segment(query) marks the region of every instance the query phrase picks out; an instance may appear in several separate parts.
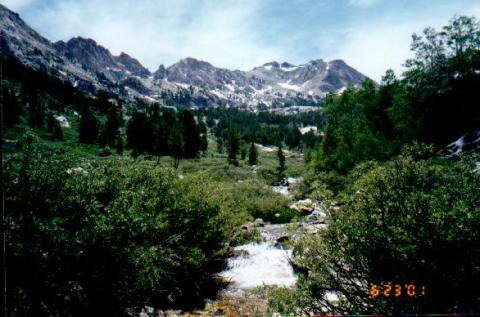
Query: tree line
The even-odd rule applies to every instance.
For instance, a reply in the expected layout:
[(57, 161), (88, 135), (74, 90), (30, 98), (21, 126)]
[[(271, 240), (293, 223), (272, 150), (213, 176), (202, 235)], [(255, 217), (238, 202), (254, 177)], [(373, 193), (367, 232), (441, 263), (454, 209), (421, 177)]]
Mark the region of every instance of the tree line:
[(392, 71), (388, 69), (379, 86), (368, 80), (360, 88), (350, 87), (340, 95), (328, 95), (325, 105), (325, 136), (317, 149), (314, 163), (318, 170), (333, 170), (345, 174), (357, 163), (373, 159), (385, 160), (399, 153), (404, 144), (417, 141), (433, 144), (440, 149), (467, 133), (477, 129), (480, 118), (480, 108), (477, 101), (477, 90), (480, 85), (480, 54), (479, 47), (480, 39), (478, 23), (473, 18), (458, 17), (440, 31), (428, 27), (422, 35), (413, 35), (412, 49), (416, 56), (406, 62), (408, 69), (400, 79)]
[(254, 113), (248, 112), (233, 108), (223, 109), (219, 108), (197, 109), (198, 114), (205, 117), (205, 121), (208, 128), (212, 129), (217, 140), (217, 142), (226, 141), (229, 135), (231, 126), (235, 126), (240, 136), (247, 144), (253, 142), (265, 145), (277, 145), (284, 142), (290, 149), (304, 149), (313, 148), (316, 143), (319, 139), (315, 133), (311, 132), (301, 135), (299, 128), (305, 125), (310, 125), (321, 129), (324, 125), (322, 112), (318, 111), (293, 115), (283, 115), (266, 112)]
[[(421, 35), (413, 35), (412, 47), (415, 57), (407, 62), (408, 70), (399, 78), (388, 70), (379, 86), (367, 80), (360, 88), (350, 87), (340, 95), (329, 95), (326, 100), (325, 115), (326, 123), (325, 134), (317, 148), (311, 162), (315, 172), (309, 181), (309, 195), (335, 207), (329, 209), (329, 225), (317, 234), (308, 236), (294, 243), (294, 262), (299, 273), (299, 280), (294, 291), (281, 290), (271, 301), (276, 310), (286, 315), (297, 313), (300, 306), (307, 313), (321, 313), (326, 310), (333, 313), (369, 314), (378, 313), (389, 315), (397, 314), (443, 312), (447, 313), (474, 312), (480, 310), (480, 301), (476, 289), (480, 282), (480, 236), (478, 232), (480, 197), (479, 190), (478, 153), (465, 153), (451, 158), (441, 153), (442, 147), (478, 127), (480, 108), (476, 97), (480, 81), (480, 23), (474, 18), (459, 16), (452, 19), (449, 24), (438, 31), (428, 27)], [(417, 295), (422, 286), (426, 287), (425, 296), (408, 296), (403, 288), (402, 295), (393, 299), (383, 293), (387, 286), (411, 284), (417, 287)], [(382, 288), (382, 295), (375, 297), (371, 295), (372, 285)], [(339, 296), (339, 301), (334, 303), (328, 299), (328, 293), (333, 291)]]

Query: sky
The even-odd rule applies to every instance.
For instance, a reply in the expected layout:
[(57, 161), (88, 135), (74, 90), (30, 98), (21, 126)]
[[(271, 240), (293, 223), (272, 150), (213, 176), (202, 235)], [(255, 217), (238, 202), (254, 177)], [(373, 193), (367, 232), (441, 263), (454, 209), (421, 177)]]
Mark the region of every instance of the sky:
[(218, 67), (245, 70), (273, 61), (299, 64), (320, 58), (325, 60), (342, 59), (361, 72), (378, 82), (387, 69), (391, 68), (398, 74), (402, 73), (405, 60), (411, 56), (410, 46), (412, 33), (420, 33), (427, 26), (441, 28), (456, 14), (480, 17), (480, 0), (129, 0), (0, 0), (1, 4), (18, 13), (33, 28), (51, 41), (66, 40), (78, 36), (93, 39), (116, 55), (123, 51), (136, 58), (153, 72), (161, 64), (168, 66), (185, 57), (192, 57), (209, 62)]

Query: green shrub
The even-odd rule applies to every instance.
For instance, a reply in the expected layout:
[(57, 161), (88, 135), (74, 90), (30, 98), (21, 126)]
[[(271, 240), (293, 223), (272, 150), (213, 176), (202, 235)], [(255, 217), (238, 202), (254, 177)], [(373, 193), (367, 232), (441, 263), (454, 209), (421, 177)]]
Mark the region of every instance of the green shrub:
[(230, 218), (222, 214), (220, 205), (210, 198), (213, 188), (209, 183), (189, 182), (179, 179), (172, 170), (162, 168), (152, 162), (124, 157), (96, 158), (83, 162), (77, 158), (51, 152), (44, 146), (38, 149), (31, 139), (23, 142), (23, 153), (10, 155), (6, 160), (5, 173), (8, 186), (6, 191), (8, 268), (10, 282), (8, 293), (11, 315), (49, 316), (121, 315), (123, 309), (145, 303), (170, 306), (194, 305), (210, 287), (213, 261), (224, 246), (226, 228), (231, 228)]
[[(384, 314), (476, 311), (480, 309), (480, 302), (476, 292), (472, 292), (480, 282), (480, 235), (478, 229), (480, 221), (480, 175), (474, 171), (475, 165), (468, 160), (456, 161), (432, 158), (428, 160), (418, 159), (418, 156), (401, 156), (382, 165), (372, 164), (358, 168), (365, 173), (353, 183), (343, 201), (343, 208), (338, 212), (332, 212), (332, 219), (327, 229), (321, 235), (307, 236), (295, 244), (294, 257), (297, 264), (308, 274), (300, 278), (297, 291), (297, 298), (309, 299), (307, 305), (318, 314), (323, 309), (340, 313), (386, 313)], [(370, 283), (380, 284), (388, 282), (403, 284), (411, 283), (426, 286), (427, 294), (424, 298), (371, 299), (368, 292)], [(335, 309), (324, 298), (326, 291), (337, 291), (343, 299)]]

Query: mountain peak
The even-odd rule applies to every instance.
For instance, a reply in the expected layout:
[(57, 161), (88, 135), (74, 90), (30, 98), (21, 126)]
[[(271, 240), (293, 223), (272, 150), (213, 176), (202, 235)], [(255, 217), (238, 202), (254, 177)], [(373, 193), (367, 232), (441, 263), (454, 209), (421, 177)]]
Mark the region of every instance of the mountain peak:
[(296, 66), (294, 65), (284, 61), (280, 66), (280, 67), (285, 68), (291, 68)]
[(266, 63), (261, 66), (268, 67), (279, 68), (280, 66), (280, 64), (276, 61), (271, 61), (273, 62)]
[(130, 55), (122, 51), (118, 57), (121, 58), (132, 58)]
[(345, 61), (341, 59), (333, 59), (335, 60), (331, 60), (329, 63), (329, 64), (338, 65), (347, 65)]
[(140, 62), (124, 52), (117, 56), (113, 56), (108, 49), (98, 44), (94, 39), (79, 37), (72, 38), (66, 42), (60, 41), (54, 44), (57, 50), (71, 61), (79, 64), (85, 69), (95, 74), (101, 73), (114, 82), (123, 80), (132, 75), (146, 78), (151, 74), (146, 68), (142, 66)]
[(191, 57), (188, 57), (180, 59), (178, 63), (189, 64), (208, 64), (210, 63)]
[(163, 79), (165, 78), (167, 73), (166, 74), (166, 69), (164, 65), (162, 63), (158, 68), (153, 74), (154, 78), (157, 79)]
[(272, 61), (249, 71), (232, 70), (216, 67), (209, 63), (192, 57), (187, 57), (168, 67), (160, 65), (153, 75), (137, 60), (123, 51), (117, 56), (112, 55), (108, 49), (98, 44), (95, 40), (78, 36), (68, 40), (52, 43), (37, 33), (22, 21), (18, 15), (0, 5), (0, 54), (17, 58), (25, 65), (37, 69), (47, 69), (50, 73), (90, 92), (96, 89), (111, 90), (118, 85), (128, 87), (128, 96), (139, 96), (150, 99), (159, 97), (164, 90), (177, 91), (178, 87), (192, 86), (199, 88), (195, 92), (205, 105), (233, 105), (255, 107), (259, 104), (271, 106), (284, 103), (290, 103), (292, 96), (315, 101), (350, 84), (360, 85), (366, 77), (341, 60), (334, 60), (328, 63), (321, 59), (313, 60), (307, 63), (296, 65), (286, 62)]
[(308, 64), (315, 65), (326, 65), (327, 63), (322, 59), (314, 59), (316, 60), (312, 60), (308, 62)]
[(99, 46), (96, 41), (90, 38), (84, 38), (80, 36), (78, 36), (70, 39), (65, 43), (71, 45), (77, 44), (75, 45), (81, 44), (95, 46)]
[(133, 75), (141, 77), (147, 77), (151, 75), (150, 71), (143, 66), (137, 59), (133, 58), (125, 52), (121, 52), (119, 56), (115, 58), (118, 63), (125, 68), (126, 71)]

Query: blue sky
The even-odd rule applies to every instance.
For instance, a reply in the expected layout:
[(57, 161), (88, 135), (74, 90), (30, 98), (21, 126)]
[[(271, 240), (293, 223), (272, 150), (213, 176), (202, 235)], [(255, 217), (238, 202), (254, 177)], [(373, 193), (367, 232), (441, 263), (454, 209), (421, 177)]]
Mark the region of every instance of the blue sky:
[(169, 65), (189, 56), (208, 61), (219, 67), (246, 70), (273, 60), (286, 61), (297, 64), (320, 58), (327, 60), (340, 58), (375, 80), (379, 80), (387, 68), (392, 68), (397, 72), (401, 72), (403, 63), (411, 54), (409, 49), (412, 33), (421, 31), (425, 26), (442, 27), (455, 14), (465, 14), (480, 17), (480, 0), (220, 0), (1, 0), (2, 4), (19, 13), (28, 24), (52, 41), (65, 40), (75, 36), (90, 37), (116, 54), (123, 51), (135, 57), (150, 70), (155, 70), (159, 64)]

